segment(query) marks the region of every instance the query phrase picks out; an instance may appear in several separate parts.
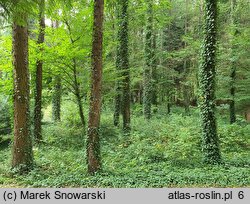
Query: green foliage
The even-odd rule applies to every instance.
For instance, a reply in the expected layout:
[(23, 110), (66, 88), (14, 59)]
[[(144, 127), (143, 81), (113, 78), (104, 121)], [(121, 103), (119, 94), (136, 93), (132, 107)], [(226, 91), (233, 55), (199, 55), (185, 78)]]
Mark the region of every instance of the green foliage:
[[(235, 101), (236, 111), (240, 113), (244, 112), (249, 106), (249, 94), (248, 92), (250, 83), (249, 82), (250, 77), (249, 76), (250, 73), (248, 63), (249, 65), (249, 59), (248, 55), (250, 46), (249, 42), (249, 26), (247, 26), (247, 22), (249, 22), (249, 18), (248, 11), (250, 9), (250, 5), (245, 0), (237, 1), (234, 11), (230, 11), (231, 1), (225, 2), (219, 4), (220, 9), (219, 22), (219, 26), (218, 26), (220, 30), (218, 51), (217, 81), (220, 83), (217, 83), (217, 92), (216, 94), (218, 98), (230, 98), (230, 84), (231, 66), (233, 63), (236, 73), (234, 85), (235, 87)], [(234, 21), (232, 24), (232, 17)]]
[(249, 147), (250, 141), (249, 134), (250, 130), (250, 126), (245, 124), (233, 124), (229, 126), (227, 125), (222, 125), (221, 123), (221, 127), (219, 131), (220, 132), (220, 136), (222, 143), (221, 145), (224, 152), (230, 153), (230, 156), (234, 156), (232, 155), (236, 152), (240, 154), (243, 153), (250, 154), (241, 150), (245, 150), (249, 151), (250, 149), (250, 145)]
[(219, 141), (217, 133), (217, 126), (215, 114), (215, 79), (216, 73), (215, 68), (216, 64), (216, 54), (217, 32), (217, 1), (205, 0), (205, 28), (204, 32), (205, 34), (204, 39), (204, 43), (202, 49), (202, 61), (200, 66), (199, 75), (200, 97), (199, 95), (200, 103), (201, 120), (202, 128), (202, 148), (204, 156), (204, 161), (211, 164), (214, 163), (220, 163), (221, 158), (220, 151)]
[(11, 48), (12, 44), (11, 42), (11, 38), (8, 36), (2, 35), (4, 36), (0, 36), (0, 50), (1, 54), (0, 59), (0, 107), (0, 135), (3, 134), (10, 133), (11, 129), (11, 125), (12, 111), (11, 113), (12, 102), (11, 98), (13, 91), (13, 81), (12, 74), (11, 53)]
[[(43, 126), (44, 134), (44, 144), (34, 147), (34, 155), (36, 163), (34, 170), (25, 176), (16, 176), (11, 173), (7, 164), (10, 157), (10, 148), (5, 148), (1, 150), (2, 155), (0, 161), (3, 165), (0, 168), (0, 184), (4, 186), (10, 185), (14, 183), (18, 186), (35, 187), (244, 187), (250, 185), (249, 170), (250, 165), (249, 154), (249, 134), (250, 124), (240, 125), (236, 124), (232, 125), (225, 124), (223, 120), (218, 120), (220, 128), (218, 129), (224, 163), (220, 165), (204, 165), (202, 162), (200, 145), (201, 141), (200, 137), (199, 120), (199, 116), (194, 109), (190, 113), (194, 116), (184, 117), (178, 113), (174, 113), (168, 117), (163, 114), (156, 114), (149, 122), (141, 116), (134, 116), (132, 130), (130, 139), (124, 137), (122, 131), (113, 126), (113, 118), (110, 110), (104, 112), (101, 123), (100, 133), (101, 137), (103, 170), (94, 176), (90, 176), (86, 174), (85, 153), (85, 142), (86, 136), (84, 130), (75, 126), (65, 126), (64, 121), (56, 125), (49, 123)], [(72, 102), (65, 102), (64, 112), (72, 106)], [(182, 112), (178, 109), (174, 109), (174, 112)], [(62, 120), (69, 120), (63, 116)], [(162, 113), (164, 107), (160, 107)]]
[(0, 135), (7, 134), (11, 132), (11, 120), (10, 109), (8, 101), (8, 97), (1, 95), (0, 96)]
[(10, 36), (9, 35), (5, 35), (1, 36), (0, 34), (0, 53), (1, 51), (0, 62), (1, 66), (0, 67), (0, 71), (1, 75), (0, 80), (0, 94), (11, 95), (12, 95), (13, 91), (13, 76), (12, 78), (13, 72), (11, 55), (12, 47), (12, 40)]
[[(23, 24), (22, 19), (16, 15), (23, 12), (31, 19), (29, 29), (29, 66), (31, 77), (31, 99), (34, 95), (36, 59), (44, 60), (43, 79), (43, 107), (49, 107), (44, 110), (43, 128), (44, 144), (34, 147), (35, 167), (27, 176), (15, 176), (13, 171), (9, 171), (11, 148), (8, 146), (10, 135), (0, 136), (0, 187), (14, 184), (18, 186), (51, 187), (159, 187), (244, 187), (250, 185), (249, 176), (249, 125), (240, 115), (250, 107), (250, 85), (249, 54), (250, 50), (249, 1), (239, 0), (233, 15), (236, 20), (233, 26), (231, 22), (230, 1), (219, 1), (218, 30), (218, 39), (217, 66), (200, 81), (205, 95), (212, 88), (217, 87), (211, 98), (230, 99), (230, 74), (231, 62), (236, 64), (235, 98), (237, 114), (236, 124), (228, 125), (228, 104), (215, 109), (211, 102), (203, 104), (202, 113), (207, 124), (215, 124), (214, 117), (208, 118), (206, 114), (215, 111), (218, 118), (218, 138), (220, 142), (222, 165), (207, 165), (202, 163), (202, 142), (198, 109), (192, 107), (190, 116), (183, 116), (183, 109), (172, 106), (171, 114), (167, 114), (167, 105), (184, 99), (181, 86), (189, 86), (191, 98), (197, 98), (198, 83), (197, 76), (203, 24), (202, 19), (204, 14), (203, 1), (165, 0), (151, 1), (152, 7), (148, 13), (148, 0), (128, 1), (128, 52), (131, 83), (131, 94), (133, 98), (131, 132), (130, 138), (125, 138), (120, 129), (113, 127), (110, 106), (115, 95), (115, 81), (124, 79), (125, 71), (117, 71), (115, 59), (118, 42), (117, 35), (118, 27), (117, 0), (105, 0), (105, 12), (103, 52), (103, 100), (101, 125), (100, 129), (103, 170), (94, 176), (86, 175), (86, 136), (81, 124), (74, 93), (77, 83), (83, 104), (84, 114), (87, 116), (91, 59), (93, 1), (81, 0), (46, 0), (46, 29), (45, 44), (37, 46), (38, 25), (36, 21), (38, 16), (38, 1), (22, 0), (15, 6), (11, 0), (2, 0), (0, 4), (0, 130), (4, 127), (4, 133), (10, 133), (12, 110), (13, 81), (11, 25), (14, 16), (17, 23)], [(157, 72), (156, 88), (159, 105), (152, 107), (153, 114), (151, 121), (147, 121), (142, 117), (143, 111), (142, 105), (143, 73), (145, 66), (145, 37), (155, 33), (156, 43), (154, 66)], [(51, 124), (51, 103), (55, 82), (54, 77), (61, 75), (63, 96), (61, 122)], [(210, 61), (204, 61), (203, 65), (210, 64), (213, 51), (210, 40), (204, 48), (210, 52), (204, 54)], [(188, 62), (188, 74), (183, 73), (183, 62)], [(59, 22), (57, 28), (51, 28), (50, 20)], [(147, 18), (153, 22), (153, 29), (150, 28)], [(232, 42), (235, 46), (235, 53), (231, 54)], [(214, 135), (215, 131), (208, 131), (206, 136)], [(153, 50), (148, 47), (147, 59)], [(45, 50), (42, 55), (39, 51), (41, 47)], [(150, 16), (151, 11), (154, 15)]]
[(78, 111), (78, 107), (77, 109), (76, 105), (72, 104), (72, 101), (67, 100), (69, 101), (64, 100), (63, 104), (62, 105), (62, 111), (61, 109), (62, 115), (62, 121), (64, 126), (67, 127), (78, 127), (80, 128), (82, 126), (80, 118)]

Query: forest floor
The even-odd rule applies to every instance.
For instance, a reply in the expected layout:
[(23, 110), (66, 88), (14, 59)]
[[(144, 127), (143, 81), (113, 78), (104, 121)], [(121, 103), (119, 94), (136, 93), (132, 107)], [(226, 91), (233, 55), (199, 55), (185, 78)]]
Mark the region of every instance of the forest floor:
[[(223, 162), (221, 165), (206, 165), (202, 162), (199, 114), (197, 109), (193, 109), (190, 116), (184, 116), (182, 110), (176, 109), (173, 114), (169, 115), (156, 113), (150, 122), (144, 120), (141, 115), (141, 108), (133, 109), (132, 131), (130, 136), (123, 136), (121, 129), (113, 126), (112, 117), (112, 112), (108, 110), (103, 110), (101, 126), (101, 136), (102, 170), (92, 177), (86, 173), (86, 158), (85, 143), (86, 137), (85, 132), (80, 126), (79, 119), (73, 111), (67, 105), (64, 109), (61, 123), (54, 124), (48, 120), (44, 122), (43, 129), (44, 143), (33, 148), (35, 164), (34, 168), (28, 175), (16, 175), (10, 170), (11, 148), (9, 145), (1, 146), (0, 169), (0, 188), (5, 187), (250, 187), (250, 125), (241, 120), (231, 126), (222, 116), (218, 115), (218, 131), (220, 139)], [(45, 112), (44, 118), (46, 119), (48, 113)]]

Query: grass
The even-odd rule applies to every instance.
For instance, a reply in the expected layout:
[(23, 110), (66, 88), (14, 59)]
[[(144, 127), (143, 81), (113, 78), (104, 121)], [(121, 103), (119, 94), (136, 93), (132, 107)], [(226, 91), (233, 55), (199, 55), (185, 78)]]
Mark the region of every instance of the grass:
[[(133, 110), (132, 129), (131, 136), (123, 136), (121, 129), (113, 126), (112, 117), (112, 112), (108, 110), (104, 110), (102, 117), (101, 134), (102, 170), (93, 176), (87, 175), (85, 144), (86, 135), (81, 127), (74, 126), (68, 127), (68, 123), (73, 124), (69, 121), (68, 112), (64, 111), (62, 116), (63, 122), (55, 124), (47, 121), (43, 126), (44, 144), (34, 147), (34, 153), (35, 165), (33, 170), (27, 175), (15, 175), (10, 169), (11, 147), (7, 144), (0, 149), (1, 153), (0, 160), (0, 187), (12, 186), (33, 187), (250, 187), (250, 159), (249, 155), (250, 145), (250, 125), (242, 122), (238, 124), (230, 125), (221, 118), (219, 121), (218, 130), (221, 143), (222, 156), (224, 162), (220, 165), (204, 165), (202, 162), (202, 156), (200, 148), (200, 138), (199, 117), (196, 109), (192, 111), (192, 116), (182, 116), (181, 110), (177, 109), (173, 115), (165, 115), (163, 111), (155, 115), (150, 122), (144, 120), (139, 114), (140, 110)], [(75, 118), (72, 118), (74, 124), (78, 124)]]

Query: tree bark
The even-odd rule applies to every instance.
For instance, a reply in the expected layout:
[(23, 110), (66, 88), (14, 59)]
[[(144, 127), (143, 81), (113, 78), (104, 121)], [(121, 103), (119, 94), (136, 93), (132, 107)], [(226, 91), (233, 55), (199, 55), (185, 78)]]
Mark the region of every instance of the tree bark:
[(120, 61), (120, 65), (123, 72), (122, 91), (122, 103), (123, 123), (123, 127), (124, 133), (129, 134), (130, 130), (130, 79), (129, 61), (128, 46), (128, 0), (121, 0), (121, 7), (120, 32), (120, 40), (119, 38), (120, 46), (120, 57), (121, 57)]
[(13, 35), (13, 54), (14, 76), (14, 140), (12, 156), (12, 168), (18, 168), (21, 172), (29, 170), (32, 168), (33, 161), (32, 146), (32, 142), (30, 134), (29, 96), (29, 89), (30, 91), (29, 82), (28, 57), (28, 37), (27, 20), (27, 16), (23, 13), (14, 14)]
[(158, 81), (157, 76), (158, 78), (157, 70), (157, 66), (156, 49), (156, 35), (157, 34), (153, 33), (152, 40), (152, 104), (156, 106), (158, 105), (157, 100), (157, 79)]
[[(61, 78), (60, 74), (57, 73), (54, 77), (53, 79), (54, 83), (53, 81), (54, 87), (53, 85), (52, 102), (52, 120), (55, 122), (60, 122), (61, 120), (61, 97), (62, 87)], [(52, 22), (52, 28), (56, 28), (55, 29), (59, 27), (59, 22), (57, 21)]]
[(75, 94), (78, 106), (79, 112), (80, 117), (83, 128), (85, 128), (86, 122), (85, 124), (85, 119), (83, 111), (82, 101), (82, 97), (80, 91), (79, 84), (77, 78), (77, 67), (76, 60), (74, 57), (73, 61), (73, 65), (74, 79), (74, 84)]
[(59, 122), (61, 119), (61, 88), (62, 90), (61, 83), (61, 78), (59, 74), (55, 76), (54, 77), (54, 83), (52, 99), (52, 120), (55, 122)]
[(83, 128), (85, 128), (85, 123), (86, 125), (85, 121), (85, 117), (84, 116), (82, 102), (82, 98), (78, 92), (76, 95), (77, 101), (79, 112), (80, 117)]
[(102, 65), (103, 29), (103, 24), (104, 4), (104, 0), (94, 0), (94, 18), (93, 31), (92, 54), (92, 70), (91, 81), (92, 86), (91, 88), (90, 103), (87, 138), (87, 155), (88, 173), (92, 174), (99, 170), (101, 167), (100, 146), (99, 135), (100, 116), (101, 108), (101, 94), (102, 72)]
[[(188, 115), (190, 114), (190, 103), (189, 90), (189, 86), (187, 84), (183, 84), (183, 94), (185, 110), (185, 114)], [(185, 23), (184, 34), (187, 35), (188, 29), (188, 7), (189, 1), (187, 0), (185, 2), (185, 8), (186, 12)], [(189, 67), (187, 60), (188, 59), (184, 59), (183, 69), (185, 82), (187, 81), (188, 74), (189, 72), (188, 67), (189, 69), (188, 65)], [(187, 46), (186, 40), (184, 43), (184, 48), (188, 47)]]
[(152, 95), (151, 90), (152, 92), (152, 42), (153, 22), (153, 2), (152, 0), (148, 0), (147, 2), (148, 6), (147, 13), (147, 22), (146, 33), (145, 56), (146, 64), (144, 70), (144, 86), (143, 103), (143, 107), (144, 117), (149, 120), (151, 117), (151, 109)]
[(115, 90), (116, 88), (115, 103), (114, 118), (114, 125), (117, 126), (119, 125), (119, 121), (121, 109), (121, 89), (120, 84), (117, 80), (116, 85), (116, 86)]
[[(232, 38), (233, 38), (232, 41), (231, 56), (232, 60), (231, 64), (231, 68), (230, 79), (231, 77), (230, 86), (230, 93), (232, 101), (231, 101), (229, 109), (230, 113), (230, 124), (232, 124), (236, 122), (235, 99), (235, 89), (236, 71), (236, 64), (237, 64), (235, 59), (236, 53), (235, 54), (236, 48), (236, 46), (234, 42), (234, 38), (235, 38), (237, 32), (234, 28), (234, 32)], [(236, 22), (234, 15), (235, 8), (236, 4), (236, 1), (235, 0), (231, 0), (231, 21), (232, 27), (234, 27)]]
[(116, 69), (117, 77), (115, 87), (115, 94), (114, 119), (114, 125), (116, 126), (120, 125), (119, 124), (121, 109), (121, 105), (122, 89), (121, 78), (120, 80), (121, 74), (121, 41), (122, 27), (121, 23), (122, 23), (121, 5), (121, 1), (118, 1), (117, 4), (117, 10), (118, 16), (117, 14), (118, 22), (118, 28), (117, 39), (118, 43), (116, 53)]
[(200, 93), (201, 91), (200, 100), (201, 115), (202, 125), (202, 133), (203, 139), (202, 144), (202, 148), (204, 156), (204, 162), (213, 164), (221, 162), (221, 157), (219, 145), (219, 141), (217, 133), (217, 127), (215, 113), (215, 71), (216, 49), (216, 40), (217, 30), (216, 26), (217, 16), (217, 0), (206, 0), (205, 3), (206, 12), (205, 13), (205, 38), (203, 48), (202, 59), (202, 63), (200, 69)]
[[(35, 84), (36, 82), (35, 95), (35, 101), (34, 120), (34, 137), (36, 142), (39, 143), (41, 140), (42, 142), (42, 130), (41, 126), (42, 114), (42, 78), (43, 60), (41, 59), (37, 59), (36, 66), (36, 79)], [(37, 43), (39, 47), (39, 52), (42, 53), (43, 51), (43, 46), (45, 33), (45, 19), (44, 12), (45, 2), (46, 1), (42, 0), (40, 1), (39, 26), (39, 34)]]

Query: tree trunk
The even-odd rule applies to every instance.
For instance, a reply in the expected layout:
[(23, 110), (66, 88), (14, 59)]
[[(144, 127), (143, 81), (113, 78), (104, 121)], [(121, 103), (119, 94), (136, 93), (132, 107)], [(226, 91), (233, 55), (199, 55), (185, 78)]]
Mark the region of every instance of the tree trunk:
[(157, 106), (157, 76), (158, 78), (157, 71), (157, 66), (156, 49), (156, 35), (157, 34), (153, 33), (152, 40), (152, 104), (156, 106)]
[(119, 120), (121, 109), (121, 89), (120, 84), (117, 80), (116, 84), (116, 88), (115, 103), (114, 118), (114, 125), (117, 126), (119, 125)]
[(148, 4), (147, 14), (147, 18), (146, 37), (145, 54), (146, 60), (146, 64), (144, 70), (144, 89), (143, 100), (144, 116), (146, 119), (150, 119), (151, 117), (151, 108), (152, 92), (151, 94), (152, 88), (152, 42), (153, 22), (153, 2), (154, 1), (150, 0), (146, 3)]
[(184, 104), (185, 109), (185, 113), (186, 115), (190, 115), (190, 99), (188, 86), (184, 84), (183, 87)]
[(203, 48), (202, 59), (202, 63), (200, 69), (200, 90), (201, 94), (200, 99), (201, 116), (202, 122), (202, 133), (203, 139), (202, 144), (203, 144), (202, 148), (204, 155), (204, 162), (213, 164), (221, 162), (221, 157), (219, 145), (219, 141), (217, 133), (217, 127), (215, 113), (215, 71), (216, 49), (216, 38), (217, 30), (216, 26), (217, 16), (217, 0), (206, 0), (205, 4), (206, 8), (205, 17), (205, 38)]
[(101, 94), (102, 72), (102, 60), (103, 24), (104, 0), (94, 0), (94, 17), (93, 32), (92, 55), (92, 68), (91, 85), (92, 83), (90, 99), (89, 119), (88, 123), (87, 142), (87, 156), (88, 172), (92, 174), (99, 170), (101, 167), (100, 146), (99, 135), (100, 116), (101, 108)]
[[(42, 113), (41, 108), (42, 110), (42, 76), (43, 60), (41, 59), (37, 59), (36, 68), (36, 79), (35, 84), (36, 82), (35, 97), (35, 101), (34, 120), (34, 137), (37, 143), (38, 142), (39, 143), (42, 139), (42, 131), (41, 127)], [(39, 52), (41, 53), (43, 52), (43, 48), (42, 47), (44, 42), (45, 28), (45, 24), (44, 7), (45, 1), (43, 0), (41, 0), (40, 4), (39, 25), (39, 34), (37, 43), (39, 47)]]
[(56, 75), (54, 78), (54, 83), (52, 99), (52, 120), (55, 122), (59, 122), (61, 119), (61, 79), (60, 75)]
[[(235, 89), (236, 71), (236, 64), (237, 64), (235, 59), (236, 51), (236, 46), (234, 40), (236, 34), (236, 30), (235, 29), (232, 38), (232, 49), (231, 54), (232, 58), (231, 69), (230, 79), (231, 77), (230, 88), (230, 93), (232, 101), (230, 104), (230, 123), (232, 124), (236, 122), (235, 105)], [(236, 4), (236, 2), (235, 0), (231, 0), (231, 21), (232, 27), (234, 27), (236, 22), (235, 21), (234, 13)]]
[[(190, 110), (189, 105), (190, 107), (190, 101), (188, 85), (184, 84), (183, 85), (183, 96), (184, 100), (185, 114), (188, 115), (190, 114)], [(188, 27), (188, 4), (189, 4), (188, 0), (186, 0), (185, 3), (186, 10), (185, 25), (184, 31), (185, 35), (187, 35)], [(188, 74), (188, 70), (189, 66), (187, 62), (187, 59), (184, 59), (183, 69), (185, 82), (187, 81)], [(186, 40), (184, 43), (184, 48), (188, 47), (187, 46)]]
[(127, 11), (128, 7), (128, 0), (121, 0), (119, 1), (118, 2), (118, 37), (117, 35), (118, 41), (117, 52), (116, 65), (118, 76), (119, 78), (120, 76), (120, 72), (122, 71), (123, 80), (120, 83), (119, 79), (116, 82), (116, 89), (115, 104), (114, 121), (114, 125), (118, 127), (119, 121), (120, 110), (121, 112), (122, 110), (123, 122), (123, 129), (125, 133), (129, 133), (130, 129), (130, 72), (129, 68), (128, 49), (128, 15)]
[(80, 95), (81, 94), (76, 94), (77, 103), (78, 105), (79, 113), (81, 121), (83, 128), (85, 128), (85, 123), (86, 125), (85, 120), (84, 113), (83, 112), (82, 99)]
[(74, 57), (73, 61), (73, 65), (74, 79), (74, 84), (75, 94), (78, 106), (79, 112), (80, 117), (83, 128), (85, 128), (86, 122), (85, 124), (85, 119), (83, 111), (82, 101), (82, 97), (80, 93), (79, 82), (78, 84), (77, 75), (77, 67), (76, 60)]
[(117, 39), (118, 43), (116, 53), (116, 69), (117, 77), (115, 87), (115, 98), (114, 121), (114, 125), (116, 126), (120, 125), (119, 124), (121, 109), (121, 100), (122, 94), (121, 96), (122, 90), (120, 78), (121, 76), (121, 43), (122, 39), (121, 37), (122, 33), (122, 29), (123, 29), (121, 24), (122, 22), (121, 3), (119, 0), (117, 4), (118, 22), (118, 28)]
[[(86, 123), (83, 111), (82, 98), (80, 90), (80, 85), (77, 78), (79, 73), (78, 74), (77, 67), (77, 61), (75, 57), (74, 56), (72, 60), (73, 66), (73, 88), (74, 92), (73, 92), (76, 97), (78, 109), (79, 109), (79, 114), (80, 118), (83, 128), (85, 128)], [(73, 38), (70, 24), (69, 23), (66, 19), (64, 23), (66, 24), (69, 33), (71, 44), (74, 45), (72, 44), (77, 41), (74, 39)]]
[(121, 0), (121, 19), (120, 24), (121, 22), (120, 29), (121, 34), (119, 39), (120, 45), (120, 52), (121, 58), (120, 65), (123, 72), (122, 91), (123, 92), (122, 97), (122, 103), (123, 123), (123, 129), (126, 134), (129, 134), (130, 130), (130, 77), (128, 49), (128, 11), (127, 13), (128, 7), (128, 0)]
[[(60, 74), (56, 74), (53, 79), (54, 83), (52, 97), (52, 119), (54, 122), (58, 122), (61, 121), (61, 95), (62, 89), (61, 78)], [(59, 27), (59, 22), (57, 21), (52, 22), (52, 28), (56, 28), (55, 29)]]
[[(12, 168), (18, 168), (21, 172), (29, 170), (32, 166), (33, 162), (32, 147), (32, 142), (30, 134), (29, 96), (29, 90), (30, 92), (29, 83), (28, 56), (28, 39), (27, 18), (24, 13), (19, 13), (14, 15), (13, 36), (13, 54), (14, 76), (14, 140), (12, 156)], [(21, 22), (22, 25), (20, 25), (20, 20)]]

